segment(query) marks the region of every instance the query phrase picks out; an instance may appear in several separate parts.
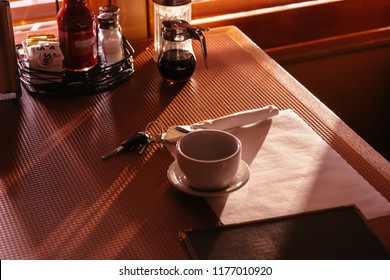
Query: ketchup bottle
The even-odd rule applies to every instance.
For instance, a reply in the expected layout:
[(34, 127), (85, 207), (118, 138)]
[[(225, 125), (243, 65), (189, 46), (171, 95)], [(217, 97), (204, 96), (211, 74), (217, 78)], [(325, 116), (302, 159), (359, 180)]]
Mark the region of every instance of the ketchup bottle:
[(57, 21), (60, 47), (64, 57), (63, 66), (66, 70), (73, 71), (85, 71), (91, 69), (96, 65), (97, 61), (96, 32), (96, 28), (95, 17), (88, 4), (88, 0), (63, 0), (63, 4), (57, 15)]

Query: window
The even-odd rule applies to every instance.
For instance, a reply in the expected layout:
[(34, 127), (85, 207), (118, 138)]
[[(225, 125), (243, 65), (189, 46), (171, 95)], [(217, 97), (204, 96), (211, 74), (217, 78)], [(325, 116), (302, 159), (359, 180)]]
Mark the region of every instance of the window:
[[(14, 26), (33, 23), (46, 21), (55, 20), (57, 11), (62, 5), (62, 0), (9, 0), (11, 7)], [(98, 8), (111, 2), (110, 0), (89, 0), (89, 4), (92, 10), (97, 14), (98, 12)], [(56, 6), (58, 1), (58, 7)]]
[[(226, 18), (231, 18), (242, 17), (245, 13), (262, 12), (265, 10), (275, 7), (288, 7), (295, 4), (307, 5), (327, 1), (340, 1), (338, 0), (243, 0), (192, 0), (192, 19), (195, 24), (207, 24), (211, 21), (215, 22), (220, 20), (218, 17), (222, 16)], [(148, 24), (149, 34), (153, 34), (153, 0), (149, 0), (149, 19)], [(218, 25), (217, 23), (212, 26)]]
[(56, 15), (57, 10), (56, 5), (56, 0), (11, 0), (10, 3), (12, 15), (13, 23), (14, 21), (14, 26), (22, 25), (34, 23), (39, 21), (43, 21), (54, 20)]
[[(15, 33), (15, 41), (19, 42), (25, 38), (27, 34), (40, 33), (56, 33), (56, 15), (57, 9), (56, 0), (9, 0), (11, 5), (11, 9)], [(115, 5), (119, 6), (121, 10), (121, 19), (122, 31), (128, 40), (140, 39), (144, 39), (148, 37), (147, 28), (147, 8), (148, 0), (89, 0), (89, 5), (95, 14), (95, 15), (99, 15), (99, 7), (109, 4), (110, 2)], [(62, 0), (59, 0), (59, 5), (61, 8)]]
[[(280, 11), (318, 5), (322, 3), (341, 2), (356, 2), (354, 1), (332, 0), (192, 0), (192, 18), (195, 24), (204, 25), (211, 27), (222, 25), (236, 25), (245, 32), (251, 32), (245, 25), (251, 25), (250, 28), (255, 29), (253, 17), (261, 17), (261, 15), (275, 13), (275, 11)], [(112, 0), (111, 2), (121, 8), (121, 14), (126, 16), (121, 16), (121, 23), (124, 34), (128, 40), (151, 38), (153, 33), (153, 0)], [(42, 28), (40, 26), (56, 25), (55, 21), (57, 9), (56, 4), (56, 0), (9, 0), (12, 8), (12, 16), (16, 29), (27, 31), (31, 28)], [(111, 0), (89, 0), (90, 6), (97, 15), (99, 7), (108, 4)], [(375, 0), (375, 2), (387, 1), (389, 0)], [(282, 17), (275, 20), (281, 21)], [(264, 36), (260, 33), (257, 37)], [(286, 21), (284, 15), (282, 21)], [(250, 18), (249, 22), (244, 18)], [(268, 19), (271, 16), (264, 16)], [(274, 22), (274, 18), (269, 20)]]

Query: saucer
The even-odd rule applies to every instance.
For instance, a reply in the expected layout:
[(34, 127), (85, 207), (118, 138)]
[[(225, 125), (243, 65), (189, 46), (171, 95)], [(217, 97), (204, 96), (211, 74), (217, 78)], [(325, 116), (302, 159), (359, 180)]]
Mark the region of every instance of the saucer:
[(241, 160), (239, 168), (233, 180), (229, 186), (221, 190), (213, 191), (205, 191), (197, 190), (189, 186), (185, 176), (180, 169), (176, 161), (173, 162), (168, 169), (167, 174), (169, 182), (178, 190), (191, 195), (197, 196), (208, 197), (212, 197), (225, 195), (235, 191), (239, 189), (245, 185), (249, 179), (250, 175), (250, 171), (248, 166), (245, 162)]

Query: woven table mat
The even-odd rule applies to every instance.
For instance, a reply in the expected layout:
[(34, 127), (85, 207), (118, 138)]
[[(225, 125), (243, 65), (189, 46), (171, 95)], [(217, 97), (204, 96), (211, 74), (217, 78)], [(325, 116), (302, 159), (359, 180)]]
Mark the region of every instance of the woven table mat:
[[(117, 146), (133, 132), (143, 131), (148, 122), (156, 120), (166, 125), (185, 124), (271, 104), (283, 109), (291, 108), (301, 116), (315, 131), (337, 151), (385, 197), (390, 200), (390, 175), (389, 163), (383, 159), (331, 112), (239, 31), (231, 26), (213, 30), (206, 34), (209, 58), (207, 70), (202, 60), (200, 47), (194, 42), (197, 59), (197, 67), (192, 79), (185, 84), (169, 85), (163, 83), (152, 58), (153, 49), (135, 47), (135, 74), (112, 92), (95, 95), (63, 97), (33, 97), (25, 93), (19, 102), (0, 102), (0, 208), (0, 259), (181, 259), (186, 257), (180, 245), (178, 233), (182, 229), (211, 227), (219, 222), (204, 200), (181, 193), (169, 185), (166, 172), (173, 159), (168, 152), (157, 147), (149, 148), (142, 157), (136, 153), (124, 153), (107, 161), (102, 161), (101, 156)], [(390, 216), (369, 221), (370, 225), (386, 246), (390, 249)]]

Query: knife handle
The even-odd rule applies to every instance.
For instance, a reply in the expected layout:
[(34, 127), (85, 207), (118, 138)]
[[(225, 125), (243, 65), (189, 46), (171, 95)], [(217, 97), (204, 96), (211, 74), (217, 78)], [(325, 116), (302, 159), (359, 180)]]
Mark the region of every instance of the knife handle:
[(223, 130), (227, 130), (246, 125), (252, 124), (278, 115), (279, 110), (276, 106), (272, 105), (268, 105), (259, 109), (249, 110), (236, 113), (212, 120), (207, 120), (197, 123), (191, 125), (190, 128), (195, 130), (196, 129), (206, 129), (210, 128)]

